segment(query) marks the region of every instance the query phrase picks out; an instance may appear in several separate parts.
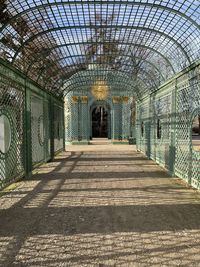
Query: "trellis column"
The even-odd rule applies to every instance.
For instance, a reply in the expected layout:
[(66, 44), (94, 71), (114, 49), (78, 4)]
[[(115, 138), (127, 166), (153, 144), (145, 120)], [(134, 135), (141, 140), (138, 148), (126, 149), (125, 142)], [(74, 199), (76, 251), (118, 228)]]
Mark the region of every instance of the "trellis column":
[(123, 100), (122, 109), (122, 139), (124, 140), (128, 140), (128, 139), (130, 135), (130, 118), (131, 114), (130, 105), (128, 102), (124, 101)]
[(71, 126), (72, 130), (72, 141), (78, 141), (79, 133), (79, 105), (78, 100), (77, 102), (73, 102), (72, 105), (72, 118), (73, 118)]
[(80, 134), (82, 141), (83, 142), (84, 142), (88, 143), (89, 139), (89, 135), (88, 120), (88, 100), (87, 96), (82, 96), (81, 98), (80, 107), (81, 111), (80, 118)]
[(170, 135), (169, 160), (169, 174), (173, 176), (175, 175), (175, 164), (176, 146), (176, 132), (177, 118), (176, 114), (177, 110), (177, 80), (175, 80), (175, 82), (173, 86), (174, 88), (172, 92), (172, 96), (171, 111), (171, 131)]
[(32, 173), (32, 146), (31, 139), (32, 141), (31, 128), (31, 93), (28, 87), (25, 87), (25, 105), (24, 120), (25, 118), (24, 130), (25, 134), (24, 135), (24, 157), (25, 165), (26, 177), (29, 178), (31, 177)]

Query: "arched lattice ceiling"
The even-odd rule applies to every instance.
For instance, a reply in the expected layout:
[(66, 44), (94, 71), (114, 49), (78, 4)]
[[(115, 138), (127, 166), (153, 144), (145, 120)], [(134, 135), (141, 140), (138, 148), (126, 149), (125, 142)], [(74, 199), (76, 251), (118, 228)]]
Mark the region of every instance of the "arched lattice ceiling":
[[(135, 86), (140, 88), (140, 94), (153, 90), (161, 83), (196, 60), (200, 57), (200, 0), (140, 0), (136, 1), (130, 0), (103, 0), (99, 1), (73, 0), (66, 1), (62, 0), (14, 0), (1, 0), (0, 5), (0, 35), (1, 45), (0, 56), (4, 59), (9, 61), (28, 76), (50, 91), (61, 96), (66, 88), (67, 80), (79, 71), (88, 70), (92, 66), (106, 71), (110, 70), (124, 73)], [(79, 84), (81, 87), (81, 78)]]
[[(97, 81), (106, 81), (107, 85), (112, 90), (114, 94), (123, 95), (135, 96), (138, 98), (142, 97), (141, 93), (147, 93), (148, 93), (149, 89), (145, 92), (144, 89), (150, 88), (153, 90), (157, 88), (156, 81), (151, 77), (149, 72), (144, 71), (141, 78), (138, 74), (137, 82), (137, 86), (134, 80), (129, 78), (131, 77), (124, 72), (108, 69), (97, 67), (99, 68), (93, 68), (89, 67), (89, 69), (84, 71), (80, 71), (73, 75), (68, 79), (63, 87), (64, 92), (65, 90), (65, 95), (72, 91), (74, 91), (77, 93), (81, 92), (81, 94), (87, 93)], [(141, 92), (140, 88), (143, 88), (143, 91)]]

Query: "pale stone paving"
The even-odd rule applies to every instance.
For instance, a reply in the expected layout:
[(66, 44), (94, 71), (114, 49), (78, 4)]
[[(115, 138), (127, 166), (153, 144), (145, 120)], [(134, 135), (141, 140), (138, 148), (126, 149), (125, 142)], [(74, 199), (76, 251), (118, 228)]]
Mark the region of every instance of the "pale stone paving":
[(93, 145), (86, 146), (67, 146), (68, 152), (64, 152), (57, 157), (54, 162), (41, 166), (31, 180), (21, 181), (16, 189), (0, 198), (0, 266), (50, 266), (54, 267), (61, 266), (93, 266), (97, 267), (118, 266), (200, 266), (200, 193), (186, 186), (180, 179), (170, 178), (164, 170), (135, 150), (133, 146), (123, 145)]

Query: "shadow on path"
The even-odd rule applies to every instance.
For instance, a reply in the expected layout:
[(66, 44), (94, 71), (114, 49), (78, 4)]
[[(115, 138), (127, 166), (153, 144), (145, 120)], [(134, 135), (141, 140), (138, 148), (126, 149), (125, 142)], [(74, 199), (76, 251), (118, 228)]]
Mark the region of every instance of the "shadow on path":
[[(17, 189), (0, 198), (0, 266), (200, 266), (200, 194), (180, 183), (178, 179), (172, 179), (153, 162), (144, 158), (137, 152), (123, 151), (116, 153), (113, 147), (113, 151), (99, 152), (88, 152), (80, 151), (63, 153), (56, 158), (54, 162), (41, 166), (31, 180), (22, 181)], [(114, 162), (118, 162), (117, 166)]]

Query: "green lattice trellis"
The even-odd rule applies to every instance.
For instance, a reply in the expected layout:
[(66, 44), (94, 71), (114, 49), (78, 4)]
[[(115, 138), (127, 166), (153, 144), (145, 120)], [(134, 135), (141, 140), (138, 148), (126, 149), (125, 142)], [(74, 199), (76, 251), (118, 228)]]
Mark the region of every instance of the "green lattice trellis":
[(24, 173), (24, 159), (23, 148), (24, 142), (23, 119), (24, 93), (18, 89), (16, 85), (10, 81), (5, 80), (7, 79), (2, 79), (0, 82), (0, 96), (1, 94), (0, 103), (0, 118), (5, 115), (8, 120), (9, 124), (9, 129), (4, 129), (4, 120), (1, 121), (1, 150), (3, 145), (2, 137), (4, 137), (6, 143), (6, 137), (10, 139), (9, 141), (8, 150), (4, 151), (5, 153), (0, 152), (0, 188), (5, 184), (13, 180), (16, 176), (21, 177)]
[[(6, 64), (0, 66), (0, 128), (1, 132), (0, 145), (0, 189), (11, 182), (24, 176), (30, 177), (32, 169), (40, 163), (42, 163), (53, 158), (55, 151), (63, 149), (64, 142), (63, 117), (63, 101), (57, 99), (53, 96), (41, 90), (41, 88)], [(60, 126), (59, 135), (59, 142), (54, 147), (54, 135), (53, 124), (55, 123), (54, 119), (55, 117)], [(56, 104), (59, 108), (59, 112), (53, 115), (53, 113), (57, 111), (51, 108)]]
[[(155, 160), (169, 171), (169, 173), (174, 174), (186, 180), (190, 184), (196, 188), (200, 188), (200, 152), (194, 150), (192, 143), (192, 123), (195, 115), (199, 115), (200, 99), (200, 85), (199, 74), (200, 72), (199, 63), (197, 63), (178, 76), (162, 87), (158, 91), (137, 104), (137, 148), (143, 152), (149, 157)], [(160, 120), (161, 130), (161, 137), (158, 139), (157, 132), (157, 123), (158, 119)], [(141, 125), (144, 121), (144, 135), (141, 131)]]

